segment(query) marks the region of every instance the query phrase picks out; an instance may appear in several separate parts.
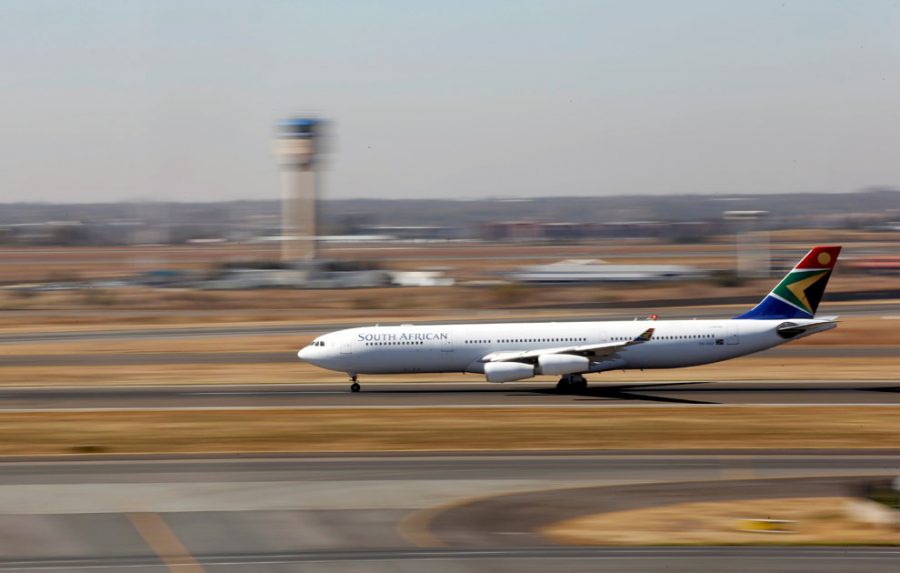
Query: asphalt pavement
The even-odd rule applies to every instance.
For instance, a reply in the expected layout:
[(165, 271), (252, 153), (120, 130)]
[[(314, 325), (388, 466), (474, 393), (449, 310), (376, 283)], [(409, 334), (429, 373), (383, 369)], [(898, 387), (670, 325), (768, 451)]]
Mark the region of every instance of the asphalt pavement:
[(362, 392), (350, 393), (348, 383), (277, 385), (252, 384), (215, 386), (73, 387), (15, 388), (0, 389), (0, 411), (112, 409), (269, 408), (348, 408), (485, 407), (571, 407), (676, 405), (900, 405), (900, 381), (853, 381), (801, 380), (757, 382), (729, 382), (681, 381), (623, 384), (597, 379), (584, 391), (568, 394), (557, 392), (553, 381), (502, 384), (476, 383), (369, 383), (362, 379)]
[[(682, 453), (677, 451), (387, 454), (208, 456), (155, 456), (12, 459), (0, 460), (0, 571), (279, 572), (432, 571), (436, 573), (470, 571), (786, 571), (833, 572), (855, 570), (878, 573), (897, 570), (900, 552), (897, 548), (762, 548), (694, 547), (598, 548), (557, 546), (533, 533), (534, 525), (572, 515), (573, 510), (591, 511), (668, 502), (675, 499), (783, 496), (800, 489), (817, 494), (841, 494), (866, 477), (894, 475), (900, 470), (900, 451), (717, 451)], [(493, 508), (488, 519), (471, 517)]]
[(315, 573), (355, 573), (378, 572), (405, 573), (469, 573), (474, 572), (509, 573), (546, 573), (550, 571), (577, 573), (611, 572), (622, 573), (643, 573), (657, 571), (669, 573), (694, 573), (701, 571), (740, 573), (790, 572), (795, 573), (846, 573), (850, 571), (863, 571), (867, 573), (895, 573), (900, 559), (900, 550), (894, 548), (758, 547), (701, 547), (683, 548), (661, 547), (623, 548), (549, 548), (537, 547), (528, 549), (514, 548), (474, 549), (415, 549), (312, 551), (237, 553), (194, 556), (190, 560), (168, 558), (165, 564), (155, 555), (42, 559), (22, 559), (0, 562), (0, 571), (77, 571), (81, 573), (103, 573), (127, 571), (131, 573), (168, 573), (185, 571), (219, 573), (295, 573), (299, 571)]

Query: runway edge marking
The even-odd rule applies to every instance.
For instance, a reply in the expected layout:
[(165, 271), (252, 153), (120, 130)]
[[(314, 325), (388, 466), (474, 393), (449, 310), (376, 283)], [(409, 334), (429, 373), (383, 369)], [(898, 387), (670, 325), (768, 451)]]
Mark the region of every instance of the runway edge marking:
[(139, 512), (130, 512), (125, 514), (129, 521), (142, 538), (157, 555), (169, 571), (173, 573), (203, 573), (206, 571), (196, 560), (159, 513), (143, 511)]

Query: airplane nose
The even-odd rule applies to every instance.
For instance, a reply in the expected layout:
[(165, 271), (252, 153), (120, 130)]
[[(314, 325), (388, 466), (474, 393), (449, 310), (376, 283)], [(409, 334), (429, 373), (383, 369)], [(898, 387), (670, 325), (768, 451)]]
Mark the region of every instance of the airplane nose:
[(297, 354), (299, 359), (304, 361), (308, 360), (310, 352), (309, 347), (304, 347), (299, 350)]

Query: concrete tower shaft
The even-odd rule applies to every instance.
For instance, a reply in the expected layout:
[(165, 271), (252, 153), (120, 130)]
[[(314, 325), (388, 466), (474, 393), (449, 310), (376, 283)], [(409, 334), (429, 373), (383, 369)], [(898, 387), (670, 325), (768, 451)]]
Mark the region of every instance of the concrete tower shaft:
[(282, 261), (288, 263), (314, 260), (316, 256), (317, 197), (318, 193), (317, 160), (319, 151), (319, 138), (322, 124), (321, 120), (309, 118), (293, 118), (281, 122), (278, 127), (278, 134), (275, 144), (275, 152), (280, 164), (282, 196), (281, 255)]

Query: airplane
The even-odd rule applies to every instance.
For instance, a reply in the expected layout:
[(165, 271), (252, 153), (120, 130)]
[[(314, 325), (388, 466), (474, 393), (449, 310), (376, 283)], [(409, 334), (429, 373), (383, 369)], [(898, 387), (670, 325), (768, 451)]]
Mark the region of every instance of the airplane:
[(576, 392), (587, 388), (586, 374), (615, 370), (677, 368), (718, 362), (754, 353), (837, 327), (836, 317), (816, 318), (815, 314), (841, 250), (841, 246), (816, 246), (753, 308), (731, 319), (657, 320), (582, 322), (487, 323), (478, 324), (378, 326), (349, 328), (319, 336), (297, 353), (301, 360), (326, 369), (348, 373), (352, 393), (361, 391), (358, 376), (364, 374), (444, 373), (454, 372), (483, 374), (488, 382), (502, 383), (547, 375), (560, 376), (556, 389), (565, 392)]

